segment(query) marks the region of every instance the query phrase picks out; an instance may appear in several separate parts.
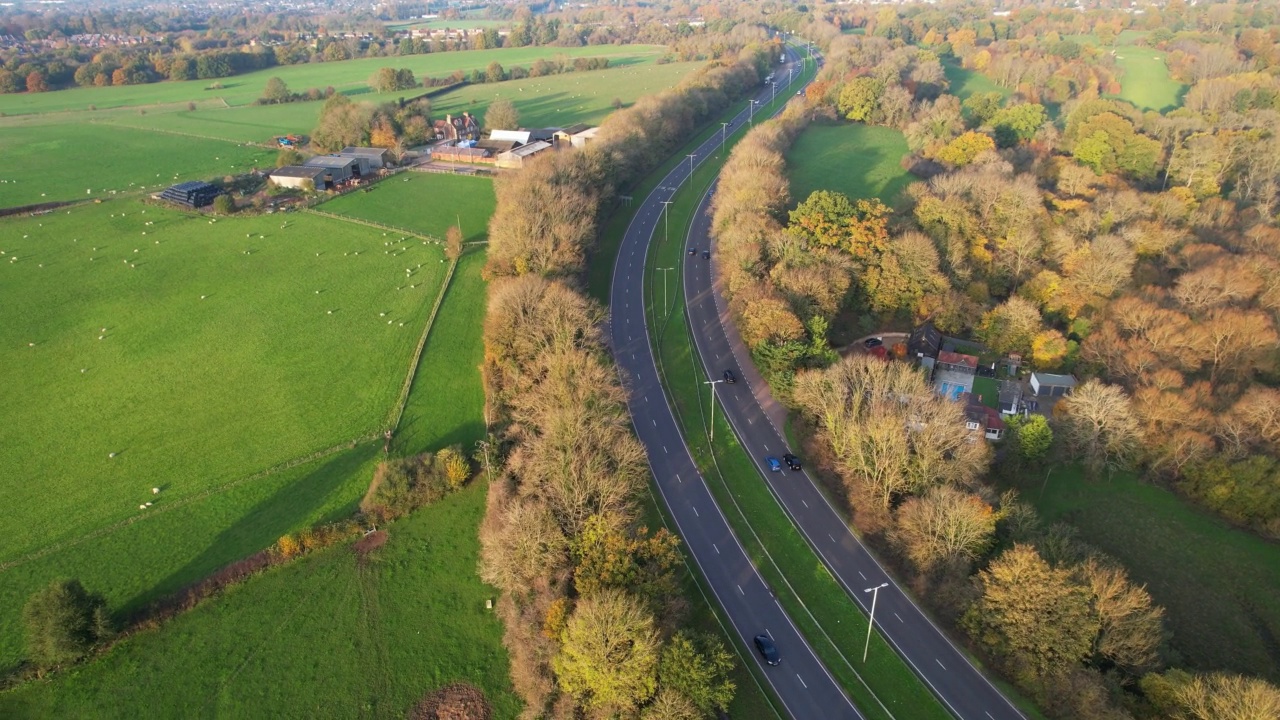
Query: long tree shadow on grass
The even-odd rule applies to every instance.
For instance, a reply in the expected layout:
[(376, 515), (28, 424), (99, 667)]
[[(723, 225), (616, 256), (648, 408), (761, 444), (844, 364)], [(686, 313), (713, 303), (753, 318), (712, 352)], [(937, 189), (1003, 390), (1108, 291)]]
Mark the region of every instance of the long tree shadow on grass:
[[(355, 448), (342, 451), (322, 461), (311, 470), (284, 484), (215, 537), (206, 549), (150, 589), (132, 598), (119, 609), (121, 616), (127, 617), (157, 599), (168, 595), (209, 575), (227, 565), (270, 546), (285, 534), (296, 530), (309, 519), (315, 508), (322, 506), (327, 499), (381, 449), (377, 443), (366, 443)], [(317, 522), (330, 522), (348, 517), (354, 512), (357, 500), (353, 500), (323, 515)]]

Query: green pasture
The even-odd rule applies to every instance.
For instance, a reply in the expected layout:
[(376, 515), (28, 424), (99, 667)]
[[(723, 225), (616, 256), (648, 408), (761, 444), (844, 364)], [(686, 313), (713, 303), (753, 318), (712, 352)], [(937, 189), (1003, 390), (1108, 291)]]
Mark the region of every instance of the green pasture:
[(843, 124), (812, 124), (799, 135), (786, 156), (793, 204), (802, 201), (815, 190), (833, 190), (841, 192), (854, 199), (876, 197), (891, 206), (913, 178), (900, 165), (901, 158), (909, 152), (902, 132), (887, 127)]
[(469, 29), (480, 29), (510, 27), (515, 22), (511, 20), (474, 19), (465, 17), (453, 19), (441, 19), (395, 22), (386, 24), (387, 30), (400, 31), (416, 28), (456, 30)]
[[(142, 420), (164, 427), (173, 457), (144, 462), (104, 498), (98, 473), (131, 456), (89, 458), (63, 478), (40, 471), (41, 435), (18, 431), (24, 424), (38, 430), (63, 423), (75, 432), (57, 441), (78, 450), (81, 438), (104, 431), (94, 417), (117, 411), (111, 404), (85, 418), (55, 416), (59, 406), (46, 412), (32, 406), (20, 416), (6, 396), (0, 432), (5, 466), (22, 468), (13, 477), (59, 477), (30, 488), (7, 482), (0, 495), (15, 508), (40, 509), (31, 498), (51, 490), (75, 495), (74, 510), (88, 516), (83, 527), (12, 512), (6, 522), (58, 532), (7, 533), (28, 543), (26, 547), (7, 543), (3, 564), (39, 544), (49, 552), (0, 570), (0, 671), (22, 657), (19, 609), (29, 594), (55, 576), (79, 577), (87, 587), (104, 593), (115, 610), (124, 616), (304, 526), (348, 517), (366, 488), (382, 444), (375, 440), (264, 477), (253, 474), (293, 457), (263, 440), (284, 433), (276, 404), (307, 422), (313, 407), (352, 427), (319, 445), (329, 447), (356, 433), (381, 429), (399, 390), (445, 269), (437, 246), (398, 244), (393, 258), (381, 232), (355, 224), (297, 213), (256, 219), (190, 220), (180, 225), (188, 242), (163, 240), (174, 255), (153, 260), (170, 266), (184, 253), (197, 265), (221, 260), (225, 252), (238, 264), (243, 228), (275, 223), (261, 244), (293, 240), (270, 237), (287, 217), (291, 231), (313, 237), (304, 251), (269, 260), (263, 251), (250, 280), (281, 286), (276, 290), (246, 287), (240, 272), (222, 271), (223, 297), (207, 292), (195, 324), (206, 326), (197, 337), (172, 330), (173, 319), (159, 306), (176, 304), (178, 316), (191, 316), (187, 293), (201, 293), (210, 283), (169, 267), (187, 289), (177, 299), (163, 287), (151, 287), (148, 321), (175, 335), (158, 360), (144, 355), (126, 367), (158, 369), (157, 388), (173, 383), (166, 368), (201, 353), (212, 355), (182, 389), (193, 396), (177, 405), (161, 393), (149, 404), (139, 391), (137, 408), (119, 413), (129, 433), (153, 432)], [(472, 246), (464, 256), (436, 318), (411, 391), (397, 441), (397, 451), (415, 453), (457, 442), (469, 447), (482, 433), (483, 393), (478, 372), (484, 304), (483, 253)], [(464, 183), (489, 202), (453, 203), (465, 226), (483, 228), (492, 209), (492, 191), (482, 179), (415, 174), (415, 181), (392, 192), (350, 195), (367, 214), (409, 206), (428, 208)], [(92, 393), (72, 409), (78, 414), (103, 402), (98, 396), (126, 391), (108, 380), (123, 371), (108, 365), (72, 371), (70, 387), (65, 368), (46, 380), (52, 396), (77, 393), (94, 372)], [(370, 300), (385, 309), (320, 314), (326, 324), (315, 338), (291, 314), (260, 311), (263, 304), (311, 305), (318, 277), (326, 291), (319, 296), (350, 310)], [(264, 376), (255, 384), (244, 381), (241, 356), (219, 348), (228, 343), (264, 344), (273, 334), (271, 358), (257, 357), (252, 368)], [(140, 204), (120, 202), (72, 211), (100, 211), (132, 218)], [(404, 259), (419, 255), (426, 261), (404, 291)], [(387, 327), (378, 312), (397, 318), (396, 302), (407, 305), (413, 320)], [(229, 453), (215, 442), (260, 445), (253, 453)], [(294, 344), (313, 357), (301, 362), (274, 347)], [(235, 231), (236, 240), (203, 237), (199, 228)], [(380, 401), (362, 413), (356, 390)], [(83, 541), (93, 519), (101, 516), (100, 531)], [(123, 327), (110, 337), (96, 343), (129, 338)], [(359, 256), (342, 256), (347, 247), (364, 245)], [(155, 499), (153, 509), (138, 512), (136, 504)], [(208, 438), (215, 420), (228, 429)], [(384, 286), (387, 264), (397, 285)], [(47, 215), (42, 229), (53, 230), (55, 215)], [(17, 366), (1, 351), (0, 366)], [(28, 258), (0, 271), (15, 273)], [(149, 494), (153, 484), (165, 487), (159, 497)], [(89, 289), (95, 294), (110, 285), (98, 282)], [(371, 343), (360, 337), (376, 324)], [(302, 297), (285, 298), (300, 284)], [(149, 206), (144, 219), (162, 212)], [(0, 223), (6, 234), (18, 223)], [(286, 372), (294, 361), (300, 377)], [(423, 229), (443, 232), (435, 223)]]
[[(637, 55), (634, 63), (597, 71), (570, 73), (489, 84), (469, 85), (432, 97), (433, 117), (465, 112), (482, 115), (490, 102), (499, 97), (512, 100), (520, 112), (525, 127), (562, 126), (579, 122), (598, 124), (613, 108), (614, 98), (630, 104), (640, 97), (674, 85), (704, 63), (673, 63), (660, 65), (652, 62), (657, 56)], [(269, 106), (250, 106), (189, 110), (178, 108), (141, 115), (133, 112), (112, 114), (103, 121), (133, 127), (221, 138), (237, 142), (269, 142), (273, 136), (288, 133), (309, 134), (315, 126), (323, 103), (318, 101)], [(411, 92), (352, 94), (360, 102), (387, 102), (415, 94)]]
[(371, 192), (349, 194), (329, 201), (319, 207), (323, 211), (384, 224), (443, 239), (448, 228), (460, 222), (464, 240), (470, 242), (484, 240), (487, 236), (487, 224), (495, 205), (493, 181), (487, 178), (433, 173), (405, 172), (373, 186)]
[(1229, 670), (1280, 682), (1280, 656), (1275, 639), (1280, 636), (1280, 606), (1276, 594), (1280, 584), (1280, 548), (1249, 533), (1233, 528), (1191, 506), (1173, 494), (1125, 474), (1101, 481), (1085, 481), (1078, 467), (1055, 468), (1046, 481), (1044, 474), (1027, 478), (1020, 486), (1023, 498), (1033, 503), (1047, 522), (1064, 521), (1078, 528), (1083, 539), (1122, 561), (1135, 582), (1146, 585), (1154, 600), (1165, 608), (1177, 665), (1200, 670)]
[(274, 543), (280, 536), (315, 524), (349, 518), (367, 488), (382, 442), (372, 441), (287, 470), (246, 481), (189, 501), (170, 503), (163, 498), (137, 522), (123, 524), (0, 572), (0, 674), (13, 667), (23, 656), (23, 632), (20, 619), (21, 608), (30, 595), (56, 577), (75, 577), (94, 592), (101, 592), (119, 617), (127, 617), (154, 601)]
[(119, 201), (0, 222), (0, 304), (7, 312), (0, 329), (0, 366), (7, 370), (0, 396), (0, 462), (11, 481), (0, 487), (0, 500), (9, 510), (0, 521), (5, 540), (0, 563), (135, 516), (155, 485), (164, 488), (157, 505), (171, 504), (280, 463), (382, 429), (405, 376), (408, 362), (444, 273), (439, 246), (417, 242), (392, 245), (376, 230), (306, 214), (210, 219), (130, 201)]
[(476, 577), (478, 546), (476, 530), (485, 507), (486, 484), (481, 481), (388, 527), (388, 544), (361, 562), (348, 544), (330, 548), (259, 576), (161, 627), (127, 639), (98, 661), (0, 695), (0, 716), (16, 719), (62, 717), (127, 718), (152, 717), (401, 718), (422, 696), (445, 684), (464, 681), (482, 689), (493, 706), (495, 719), (515, 719), (521, 706), (510, 685), (500, 622), (484, 603), (496, 594)]
[[(10, 115), (90, 110), (90, 105), (99, 108), (134, 107), (220, 99), (230, 106), (250, 104), (259, 97), (269, 77), (279, 77), (295, 92), (332, 86), (341, 91), (368, 92), (367, 79), (381, 67), (410, 68), (418, 78), (447, 76), (458, 69), (468, 73), (496, 61), (506, 66), (529, 66), (538, 58), (565, 57), (608, 57), (618, 65), (637, 63), (641, 57), (663, 55), (665, 47), (650, 45), (602, 45), (575, 48), (556, 48), (534, 47), (453, 52), (280, 66), (226, 78), (98, 88), (74, 88), (44, 93), (0, 95), (0, 113)], [(221, 84), (221, 89), (208, 89), (215, 83)]]
[(974, 94), (994, 92), (1006, 97), (1012, 94), (1011, 90), (998, 85), (980, 72), (962, 67), (956, 59), (947, 57), (942, 59), (944, 73), (949, 85), (948, 93), (964, 100)]
[(1165, 61), (1166, 53), (1154, 49), (1136, 46), (1122, 46), (1115, 49), (1116, 66), (1123, 72), (1119, 78), (1121, 89), (1118, 97), (1144, 110), (1168, 111), (1179, 107), (1187, 87), (1171, 78)]
[[(274, 167), (275, 152), (226, 142), (88, 123), (53, 125), (18, 125), (0, 128), (0, 154), (4, 159), (0, 185), (0, 208), (52, 201), (112, 197), (112, 192), (131, 192), (142, 188), (157, 192), (176, 182), (249, 172), (254, 167)], [(5, 226), (0, 226), (0, 238), (8, 232)]]

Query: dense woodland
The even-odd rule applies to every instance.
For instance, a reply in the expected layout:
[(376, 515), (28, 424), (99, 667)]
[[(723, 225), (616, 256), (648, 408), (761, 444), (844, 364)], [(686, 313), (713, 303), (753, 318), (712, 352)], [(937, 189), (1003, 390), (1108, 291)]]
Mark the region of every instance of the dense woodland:
[(490, 489), (487, 513), (481, 529), (481, 575), (503, 591), (497, 609), (503, 620), (515, 688), (526, 702), (526, 717), (639, 717), (666, 720), (709, 718), (731, 701), (735, 688), (726, 675), (736, 661), (717, 638), (687, 628), (687, 603), (678, 590), (682, 562), (677, 539), (663, 530), (649, 532), (642, 519), (641, 496), (646, 492), (649, 472), (643, 448), (631, 432), (625, 393), (603, 343), (603, 310), (580, 291), (585, 263), (596, 242), (600, 219), (617, 193), (660, 163), (695, 130), (759, 84), (777, 48), (763, 44), (764, 32), (757, 29), (754, 43), (727, 40), (726, 48), (742, 47), (667, 90), (608, 117), (597, 141), (585, 149), (544, 155), (519, 172), (496, 179), (497, 209), (491, 220), (488, 275), (491, 279), (483, 367), (490, 418), (503, 470)]
[[(1092, 478), (1134, 470), (1252, 532), (1280, 538), (1280, 338), (1280, 234), (1275, 225), (1280, 179), (1280, 81), (1271, 62), (1278, 36), (1224, 23), (1212, 38), (1200, 28), (1168, 37), (1171, 69), (1191, 84), (1184, 107), (1161, 115), (1102, 95), (1117, 90), (1107, 54), (1061, 41), (1062, 24), (1016, 21), (984, 39), (968, 24), (922, 12), (890, 24), (885, 9), (865, 22), (868, 38), (808, 27), (807, 34), (828, 39), (827, 65), (802, 100), (743, 139), (727, 163), (712, 211), (726, 287), (739, 329), (774, 390), (804, 418), (814, 451), (860, 529), (895, 559), (918, 593), (1054, 717), (1274, 717), (1280, 710), (1280, 691), (1261, 680), (1171, 669), (1161, 609), (1118, 563), (1085, 543), (1067, 526), (1046, 526), (1015, 493), (998, 494), (991, 479), (1029, 474), (1051, 462), (1078, 460)], [(857, 323), (860, 329), (907, 328), (928, 318), (949, 335), (975, 339), (998, 357), (1016, 353), (1035, 370), (1076, 373), (1084, 382), (1051, 414), (1014, 422), (995, 462), (982, 442), (966, 442), (960, 405), (939, 399), (911, 366), (855, 355), (839, 361), (827, 343), (832, 324)], [(809, 122), (883, 124), (903, 131), (911, 151), (902, 164), (920, 177), (896, 206), (826, 191), (791, 200), (783, 153)], [(981, 66), (1017, 93), (956, 98), (948, 93), (943, 61)], [(1247, 6), (1232, 16), (1247, 25)]]

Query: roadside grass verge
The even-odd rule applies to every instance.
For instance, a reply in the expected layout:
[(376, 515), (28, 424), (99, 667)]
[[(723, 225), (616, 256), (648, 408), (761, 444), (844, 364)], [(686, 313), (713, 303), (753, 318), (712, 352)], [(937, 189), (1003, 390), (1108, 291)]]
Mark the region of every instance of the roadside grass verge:
[[(873, 720), (896, 718), (926, 719), (951, 717), (932, 694), (877, 633), (864, 666), (859, 655), (867, 630), (866, 617), (820, 562), (763, 482), (722, 413), (716, 413), (716, 443), (708, 441), (710, 406), (702, 382), (707, 379), (700, 366), (685, 319), (683, 296), (679, 291), (672, 294), (669, 315), (661, 309), (661, 280), (651, 268), (658, 266), (683, 267), (685, 238), (698, 202), (724, 162), (718, 159), (699, 169), (691, 190), (683, 190), (670, 208), (673, 233), (669, 243), (656, 236), (651, 251), (646, 291), (651, 330), (666, 389), (696, 463), (749, 556), (826, 666), (866, 717)], [(668, 280), (680, 288), (680, 277)]]
[[(896, 710), (904, 718), (950, 718), (930, 692), (877, 635), (862, 675), (875, 691), (864, 685), (850, 661), (855, 647), (860, 646), (867, 626), (865, 618), (818, 560), (764, 485), (722, 416), (717, 418), (719, 439), (713, 449), (707, 441), (701, 382), (706, 378), (697, 367), (683, 313), (684, 309), (679, 276), (668, 280), (676, 289), (670, 309), (660, 308), (660, 281), (653, 267), (664, 266), (683, 267), (685, 237), (698, 201), (725, 161), (723, 157), (708, 160), (696, 173), (691, 185), (676, 196), (676, 203), (670, 207), (673, 234), (667, 243), (657, 236), (651, 246), (646, 281), (647, 315), (665, 385), (691, 451), (723, 511), (757, 567), (828, 668), (869, 718), (894, 718)], [(762, 119), (770, 116), (770, 106), (760, 108)], [(636, 196), (648, 191), (643, 184), (635, 190)], [(731, 141), (742, 136), (740, 127)], [(781, 96), (782, 103), (790, 99), (790, 94)], [(655, 172), (665, 173), (670, 165)]]
[(1154, 600), (1165, 608), (1172, 645), (1186, 666), (1204, 671), (1227, 669), (1280, 682), (1280, 655), (1275, 638), (1280, 637), (1280, 606), (1275, 597), (1280, 584), (1280, 547), (1201, 512), (1172, 493), (1124, 473), (1100, 482), (1085, 479), (1078, 466), (1055, 467), (1046, 479), (1043, 473), (1017, 484), (1023, 498), (1034, 504), (1046, 522), (1063, 521), (1079, 529), (1082, 539), (1121, 560), (1135, 582), (1146, 585)]
[(855, 200), (862, 198), (880, 198), (886, 205), (893, 206), (905, 188), (916, 178), (901, 167), (901, 160), (909, 151), (904, 135), (892, 128), (859, 124), (815, 124), (802, 131), (786, 154), (787, 174), (790, 182), (793, 204), (803, 201), (815, 190), (836, 190)]
[(388, 544), (361, 561), (347, 542), (259, 575), (155, 630), (142, 632), (122, 642), (100, 660), (0, 695), (0, 715), (9, 718), (81, 717), (110, 718), (166, 717), (401, 718), (420, 697), (445, 684), (462, 681), (481, 688), (494, 708), (494, 719), (514, 720), (522, 705), (511, 689), (500, 621), (484, 605), (497, 594), (476, 577), (478, 542), (475, 530), (484, 511), (486, 486), (482, 480), (389, 526)]

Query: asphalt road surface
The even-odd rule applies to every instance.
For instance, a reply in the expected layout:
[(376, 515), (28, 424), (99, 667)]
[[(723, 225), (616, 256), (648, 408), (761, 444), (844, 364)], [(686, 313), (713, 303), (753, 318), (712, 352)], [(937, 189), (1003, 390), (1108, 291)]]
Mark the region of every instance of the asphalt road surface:
[[(781, 458), (789, 449), (780, 428), (782, 411), (755, 369), (719, 295), (713, 292), (712, 264), (717, 256), (709, 233), (711, 220), (706, 211), (717, 184), (713, 184), (702, 199), (686, 242), (700, 251), (685, 259), (684, 288), (687, 312), (698, 352), (708, 376), (717, 379), (729, 368), (737, 375), (738, 383), (714, 385), (723, 411), (772, 492), (845, 591), (867, 611), (873, 596), (865, 590), (882, 584), (875, 610), (875, 626), (953, 714), (964, 720), (1021, 720), (1021, 714), (899, 587), (851, 531), (805, 471), (770, 472), (765, 457)], [(711, 260), (703, 258), (701, 250), (711, 248)]]
[[(752, 564), (716, 504), (687, 449), (659, 379), (644, 318), (644, 272), (648, 245), (662, 218), (663, 204), (690, 175), (690, 164), (686, 160), (670, 172), (640, 206), (628, 228), (618, 254), (611, 291), (610, 330), (613, 353), (629, 397), (628, 404), (637, 435), (646, 449), (651, 470), (679, 533), (744, 646), (757, 663), (788, 714), (799, 720), (818, 718), (823, 720), (858, 719), (862, 717), (801, 635)], [(762, 633), (772, 636), (783, 660), (776, 668), (764, 664), (751, 639)], [(695, 163), (714, 155), (722, 141), (718, 133), (696, 149)], [(748, 120), (746, 110), (732, 120), (735, 132)], [(769, 86), (756, 97), (767, 102), (774, 90)]]

